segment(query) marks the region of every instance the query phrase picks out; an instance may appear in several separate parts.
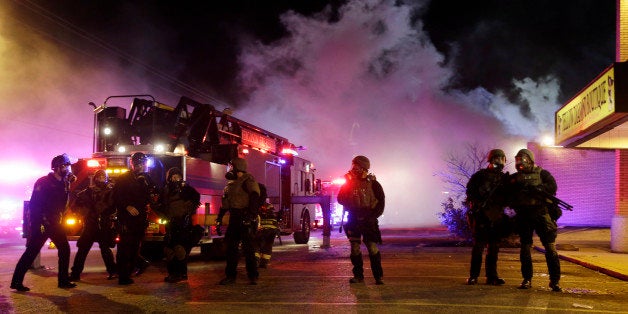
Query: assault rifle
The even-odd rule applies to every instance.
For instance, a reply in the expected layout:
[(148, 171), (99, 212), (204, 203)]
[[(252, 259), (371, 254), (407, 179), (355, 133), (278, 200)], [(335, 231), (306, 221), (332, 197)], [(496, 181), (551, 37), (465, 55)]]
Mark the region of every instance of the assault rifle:
[(560, 199), (553, 195), (541, 189), (537, 188), (532, 190), (531, 191), (532, 194), (536, 194), (546, 199), (548, 203), (553, 204), (557, 206), (561, 209), (564, 210), (573, 211), (573, 206)]

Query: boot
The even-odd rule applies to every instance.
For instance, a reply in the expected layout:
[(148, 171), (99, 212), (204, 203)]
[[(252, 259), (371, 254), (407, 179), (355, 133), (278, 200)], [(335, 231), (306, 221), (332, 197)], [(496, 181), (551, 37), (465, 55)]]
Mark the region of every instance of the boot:
[(269, 264), (269, 259), (261, 258), (263, 259), (260, 259), (258, 268), (267, 268), (268, 262)]
[(383, 276), (383, 270), (381, 264), (381, 253), (379, 252), (377, 253), (369, 256), (372, 272), (375, 279), (377, 285), (381, 285), (384, 284), (382, 280)]
[(363, 261), (361, 253), (360, 255), (351, 255), (350, 258), (353, 266), (353, 270), (352, 270), (354, 277), (350, 279), (350, 283), (360, 283), (364, 281), (363, 266)]

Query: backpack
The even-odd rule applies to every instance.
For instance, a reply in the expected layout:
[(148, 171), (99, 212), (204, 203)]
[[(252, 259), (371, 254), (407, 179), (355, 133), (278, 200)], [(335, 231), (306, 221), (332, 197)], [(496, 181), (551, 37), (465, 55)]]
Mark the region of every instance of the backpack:
[(372, 184), (372, 179), (366, 180), (356, 180), (352, 183), (350, 192), (351, 194), (349, 198), (349, 208), (360, 209), (371, 209), (375, 208), (378, 202), (373, 191)]
[[(259, 182), (257, 182), (260, 192), (255, 208), (259, 209), (264, 205), (265, 205), (267, 197), (267, 189), (265, 185)], [(243, 184), (242, 187), (245, 191), (247, 193), (249, 193), (246, 188), (246, 184)]]
[(267, 189), (265, 185), (261, 183), (258, 182), (258, 185), (260, 190), (260, 194), (258, 200), (258, 205), (256, 206), (258, 209), (260, 208), (266, 204), (266, 200), (268, 197), (267, 193)]

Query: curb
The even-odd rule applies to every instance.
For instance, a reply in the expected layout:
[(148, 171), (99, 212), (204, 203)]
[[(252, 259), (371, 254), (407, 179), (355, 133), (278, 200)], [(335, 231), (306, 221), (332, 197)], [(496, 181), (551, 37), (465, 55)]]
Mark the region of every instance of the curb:
[[(624, 281), (628, 281), (628, 275), (623, 274), (600, 266), (574, 258), (562, 255), (559, 252), (559, 258), (561, 259), (584, 267), (604, 274)], [(545, 251), (542, 247), (534, 246), (534, 249), (540, 252), (545, 253)]]

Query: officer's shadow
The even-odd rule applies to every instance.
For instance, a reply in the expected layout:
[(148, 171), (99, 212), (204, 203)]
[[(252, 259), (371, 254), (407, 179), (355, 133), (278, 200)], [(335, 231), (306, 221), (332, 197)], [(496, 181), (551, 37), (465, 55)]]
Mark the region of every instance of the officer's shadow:
[(99, 294), (93, 294), (78, 290), (71, 290), (72, 295), (70, 296), (49, 295), (44, 293), (38, 293), (28, 292), (28, 297), (37, 297), (48, 300), (56, 305), (59, 311), (65, 313), (85, 313), (105, 310), (112, 313), (144, 313), (145, 311), (138, 307), (130, 304), (121, 303), (113, 301)]

